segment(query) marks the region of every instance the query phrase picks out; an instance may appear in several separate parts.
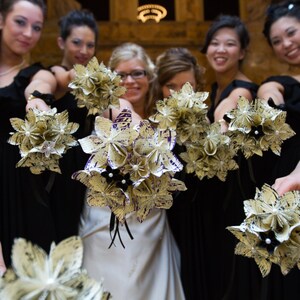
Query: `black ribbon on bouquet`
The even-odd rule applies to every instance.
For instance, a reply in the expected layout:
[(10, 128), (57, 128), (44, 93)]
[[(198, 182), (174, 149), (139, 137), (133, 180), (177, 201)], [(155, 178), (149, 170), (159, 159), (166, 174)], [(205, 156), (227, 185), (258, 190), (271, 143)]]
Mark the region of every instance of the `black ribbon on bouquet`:
[[(105, 170), (101, 174), (106, 180), (108, 184), (113, 183), (124, 192), (126, 191), (129, 185), (132, 185), (132, 181), (130, 179), (130, 174), (128, 173), (124, 175), (121, 175), (119, 169), (113, 169), (108, 165)], [(125, 247), (121, 237), (119, 229), (120, 222), (113, 212), (111, 212), (110, 225), (109, 229), (111, 238), (111, 243), (108, 248), (111, 248), (117, 236), (119, 237), (119, 240), (124, 249)], [(133, 239), (133, 237), (130, 231), (127, 223), (125, 219), (124, 224), (127, 232), (130, 238)]]
[[(113, 212), (111, 212), (110, 224), (109, 229), (110, 230), (111, 242), (108, 248), (109, 250), (113, 244), (114, 245), (115, 240), (118, 235), (118, 237), (120, 242), (123, 248), (125, 249), (125, 246), (122, 240), (119, 229), (120, 222)], [(131, 233), (127, 223), (125, 219), (124, 225), (128, 234), (132, 241), (134, 239)]]

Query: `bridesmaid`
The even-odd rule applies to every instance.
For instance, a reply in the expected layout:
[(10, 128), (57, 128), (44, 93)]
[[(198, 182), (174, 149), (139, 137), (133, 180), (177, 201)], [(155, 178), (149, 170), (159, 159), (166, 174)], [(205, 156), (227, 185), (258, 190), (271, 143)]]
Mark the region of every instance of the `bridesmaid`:
[[(205, 234), (214, 229), (204, 220), (206, 219), (209, 223), (210, 212), (206, 210), (206, 204), (199, 198), (202, 191), (202, 182), (193, 174), (187, 174), (183, 171), (178, 175), (179, 179), (184, 181), (187, 187), (187, 191), (174, 194), (173, 206), (167, 210), (167, 213), (170, 226), (178, 245), (181, 256), (181, 277), (186, 299), (209, 299), (210, 286), (208, 286), (208, 280), (211, 260), (206, 251), (210, 244)], [(187, 48), (170, 48), (158, 56), (156, 60), (155, 77), (153, 81), (151, 93), (151, 104), (155, 107), (156, 100), (162, 100), (170, 96), (170, 90), (179, 91), (186, 82), (189, 82), (195, 91), (202, 91), (204, 80), (203, 76), (205, 70), (199, 65), (195, 56)], [(174, 151), (183, 150), (177, 144)], [(205, 228), (202, 226), (206, 223)], [(207, 242), (203, 243), (204, 239)]]
[[(220, 294), (209, 299), (226, 299), (230, 300), (247, 299), (256, 299), (259, 282), (260, 275), (254, 262), (244, 257), (239, 257), (233, 254), (237, 239), (224, 229), (231, 224), (240, 224), (244, 218), (243, 201), (254, 196), (256, 184), (256, 177), (250, 172), (253, 168), (256, 175), (260, 173), (254, 156), (249, 163), (241, 154), (236, 158), (240, 168), (234, 171), (230, 171), (224, 183), (217, 182), (209, 190), (204, 186), (206, 193), (211, 195), (210, 201), (214, 202), (215, 206), (211, 208), (216, 215), (212, 214), (215, 222), (219, 223), (217, 230), (210, 238), (216, 241), (210, 254), (214, 253), (215, 268), (210, 279), (212, 292), (214, 288), (214, 280), (220, 284), (218, 290)], [(251, 80), (242, 70), (242, 64), (245, 57), (250, 40), (248, 30), (239, 17), (230, 15), (220, 15), (212, 24), (207, 33), (202, 51), (206, 56), (207, 60), (215, 75), (215, 81), (212, 85), (210, 97), (211, 103), (208, 113), (209, 118), (211, 122), (221, 121), (223, 131), (227, 131), (227, 124), (223, 118), (224, 114), (237, 106), (237, 101), (241, 95), (250, 101), (256, 97), (258, 85)]]
[(7, 143), (10, 133), (14, 131), (10, 123), (10, 118), (25, 118), (26, 110), (34, 107), (43, 110), (49, 110), (49, 105), (43, 99), (29, 96), (36, 90), (42, 93), (41, 97), (45, 98), (45, 94), (53, 94), (56, 88), (56, 81), (53, 75), (39, 64), (29, 65), (25, 58), (36, 45), (40, 38), (44, 22), (45, 12), (44, 0), (1, 0), (0, 9), (0, 117), (0, 238), (5, 263), (9, 267), (11, 263), (10, 253), (14, 239), (20, 237), (27, 239), (48, 250), (52, 241), (56, 238), (55, 228), (52, 213), (49, 207), (50, 199), (40, 175), (33, 175), (28, 168), (16, 168), (16, 163), (21, 159), (18, 148)]
[[(299, 48), (300, 40), (300, 3), (297, 1), (288, 1), (270, 5), (267, 13), (263, 32), (269, 44), (272, 48), (278, 60), (282, 61), (289, 67), (286, 73), (276, 76), (272, 76), (266, 79), (260, 87), (258, 93), (259, 97), (265, 99), (272, 98), (274, 104), (277, 108), (285, 110), (287, 113), (286, 121), (297, 134), (283, 143), (280, 156), (273, 161), (269, 168), (272, 172), (268, 179), (269, 183), (275, 182), (275, 188), (278, 188), (280, 193), (284, 192), (287, 188), (278, 186), (279, 180), (275, 181), (277, 178), (288, 176), (288, 178), (292, 178), (297, 174), (300, 157), (300, 127), (299, 123), (300, 115), (300, 52)], [(300, 281), (300, 273), (297, 267), (292, 270), (285, 277), (281, 273), (279, 267), (275, 265), (268, 276), (263, 281), (261, 299), (266, 300), (279, 300), (295, 299), (299, 297), (300, 291), (299, 283)], [(292, 185), (294, 189), (300, 186)]]
[[(79, 128), (74, 135), (77, 139), (83, 138), (91, 133), (93, 126), (93, 116), (88, 116), (88, 112), (86, 108), (78, 108), (76, 98), (69, 90), (68, 85), (71, 79), (73, 66), (76, 64), (88, 65), (87, 64), (95, 54), (98, 35), (98, 25), (92, 13), (86, 10), (73, 10), (59, 19), (59, 36), (57, 39), (58, 45), (62, 53), (62, 57), (60, 65), (51, 66), (51, 70), (57, 79), (58, 85), (56, 92), (57, 99), (52, 106), (56, 108), (58, 112), (68, 110), (69, 122), (75, 122), (79, 124)], [(51, 208), (55, 213), (55, 225), (57, 229), (57, 242), (73, 235), (78, 235), (79, 226), (85, 192), (85, 186), (79, 182), (71, 178), (72, 174), (77, 171), (83, 169), (88, 159), (88, 155), (84, 153), (79, 145), (68, 150), (66, 154), (60, 159), (60, 164), (61, 174), (55, 173), (49, 174), (54, 178), (50, 193), (52, 201)]]

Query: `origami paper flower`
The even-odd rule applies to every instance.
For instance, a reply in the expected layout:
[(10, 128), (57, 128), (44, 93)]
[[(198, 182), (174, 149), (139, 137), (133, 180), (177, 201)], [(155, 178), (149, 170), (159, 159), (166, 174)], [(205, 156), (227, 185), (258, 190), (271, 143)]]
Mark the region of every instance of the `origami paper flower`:
[(208, 96), (208, 92), (195, 92), (190, 84), (186, 83), (178, 92), (171, 91), (171, 95), (163, 100), (159, 100), (156, 105), (157, 111), (154, 115), (149, 117), (149, 120), (156, 124), (159, 130), (164, 130), (168, 129), (176, 132), (176, 143), (183, 146), (183, 151), (179, 154), (185, 163), (185, 171), (188, 173), (195, 173), (201, 180), (205, 177), (211, 178), (215, 176), (224, 181), (228, 171), (236, 169), (238, 166), (233, 158), (236, 154), (235, 145), (230, 143), (230, 137), (221, 133), (221, 128), (219, 123), (209, 124), (207, 116), (207, 106), (204, 102)]
[(136, 212), (138, 220), (142, 222), (153, 208), (169, 208), (172, 203), (172, 191), (185, 189), (185, 185), (181, 182), (174, 179), (174, 173), (182, 169), (182, 165), (172, 151), (175, 144), (175, 132), (167, 130), (163, 131), (153, 128), (148, 120), (141, 121), (139, 125), (133, 125), (130, 110), (126, 109), (119, 114), (114, 122), (101, 117), (96, 117), (95, 126), (95, 134), (78, 141), (85, 152), (91, 155), (84, 169), (73, 174), (73, 178), (81, 182), (88, 187), (87, 201), (90, 206), (108, 206), (121, 224), (126, 222), (126, 215), (132, 212)]
[[(177, 142), (180, 144), (185, 142), (189, 139), (189, 135), (194, 141), (204, 131), (208, 122), (206, 118), (207, 106), (204, 102), (208, 96), (208, 92), (194, 92), (193, 88), (189, 82), (186, 82), (179, 92), (171, 91), (170, 97), (157, 101), (156, 106), (157, 112), (153, 115), (149, 117), (149, 120), (157, 125), (158, 129), (163, 130), (169, 129), (172, 130), (176, 130)], [(194, 131), (190, 134), (187, 133), (192, 129)], [(188, 128), (189, 124), (192, 127)]]
[(96, 135), (92, 135), (79, 140), (79, 142), (82, 147), (84, 152), (90, 154), (94, 153), (94, 154), (89, 161), (87, 168), (90, 166), (97, 166), (101, 167), (101, 164), (105, 163), (107, 156), (112, 168), (117, 168), (123, 165), (127, 159), (128, 155), (128, 147), (138, 135), (137, 131), (133, 129), (132, 123), (131, 112), (127, 111), (124, 111), (114, 123), (110, 120), (106, 118), (98, 116), (95, 121), (95, 131)]
[(283, 196), (279, 197), (278, 193), (269, 185), (265, 184), (262, 188), (261, 191), (257, 189), (254, 199), (244, 201), (244, 209), (247, 218), (245, 222), (249, 227), (254, 229), (259, 232), (264, 232), (273, 231), (277, 240), (281, 242), (288, 240), (290, 227), (293, 226), (300, 221), (299, 198), (299, 193), (295, 191), (285, 193)]
[(248, 158), (255, 154), (262, 156), (264, 151), (271, 149), (275, 154), (280, 155), (282, 142), (296, 134), (285, 121), (286, 117), (286, 112), (273, 108), (264, 99), (256, 99), (252, 102), (249, 102), (245, 97), (240, 97), (236, 108), (225, 114), (225, 119), (229, 121), (228, 133), (233, 143), (237, 145), (247, 159)]
[(253, 258), (258, 266), (261, 272), (263, 277), (269, 274), (271, 269), (272, 263), (278, 263), (279, 259), (273, 256), (268, 252), (266, 248), (262, 247), (259, 247), (261, 240), (258, 234), (254, 232), (250, 232), (243, 224), (240, 226), (233, 226), (226, 228), (237, 237), (239, 241), (235, 248), (235, 254), (244, 256), (249, 258)]
[(34, 174), (39, 174), (46, 169), (60, 173), (59, 160), (66, 151), (70, 148), (77, 145), (77, 140), (71, 135), (76, 132), (79, 126), (78, 123), (68, 122), (68, 112), (64, 111), (58, 114), (56, 108), (54, 108), (48, 111), (40, 111), (36, 109), (30, 110), (26, 115), (24, 120), (17, 118), (11, 118), (10, 121), (16, 132), (12, 132), (8, 142), (13, 145), (18, 145), (22, 159), (15, 165), (18, 167), (29, 167), (31, 172)]
[(121, 77), (116, 73), (105, 67), (103, 63), (99, 64), (97, 58), (93, 57), (87, 65), (86, 67), (78, 64), (74, 66), (75, 73), (75, 77), (69, 85), (72, 90), (71, 93), (75, 95), (78, 107), (86, 107), (88, 110), (88, 114), (97, 114), (101, 115), (103, 111), (109, 108), (119, 108), (119, 98), (125, 93), (126, 89), (120, 85)]
[(238, 168), (238, 166), (234, 159), (236, 153), (235, 149), (231, 143), (229, 137), (221, 133), (220, 124), (218, 123), (214, 123), (208, 126), (206, 132), (203, 132), (201, 136), (199, 136), (197, 141), (185, 144), (187, 151), (180, 154), (180, 157), (187, 163), (186, 168), (186, 173), (191, 173), (195, 172), (199, 179), (203, 179), (205, 177), (210, 178), (217, 176), (220, 180), (225, 181), (228, 171), (233, 170)]
[(231, 226), (226, 228), (231, 232), (240, 240), (235, 250), (236, 254), (254, 258), (259, 267), (263, 277), (267, 276), (270, 271), (272, 263), (279, 264), (281, 271), (285, 276), (296, 264), (300, 269), (300, 191), (294, 191), (288, 192), (280, 197), (276, 191), (270, 186), (265, 183), (261, 190), (257, 189), (254, 199), (244, 200), (244, 208), (246, 217), (240, 226)]
[(145, 220), (150, 211), (154, 208), (160, 208), (167, 209), (171, 207), (173, 200), (171, 192), (176, 191), (182, 191), (186, 190), (184, 183), (171, 177), (170, 174), (166, 173), (159, 177), (151, 175), (145, 180), (135, 189), (133, 189), (134, 199), (136, 199), (137, 205), (136, 212), (137, 210), (137, 219), (141, 222)]
[(61, 242), (56, 246), (53, 242), (48, 256), (43, 249), (21, 238), (15, 240), (12, 252), (12, 269), (10, 269), (1, 281), (0, 296), (1, 299), (74, 299), (90, 300), (95, 299), (104, 299), (105, 295), (103, 291), (102, 283), (99, 283), (88, 277), (86, 271), (81, 269), (83, 250), (81, 238), (73, 236)]

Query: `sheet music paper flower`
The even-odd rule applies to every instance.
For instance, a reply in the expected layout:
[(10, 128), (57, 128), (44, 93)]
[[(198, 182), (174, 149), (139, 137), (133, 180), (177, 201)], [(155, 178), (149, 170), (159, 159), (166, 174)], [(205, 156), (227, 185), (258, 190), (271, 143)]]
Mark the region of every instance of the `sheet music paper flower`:
[(125, 108), (117, 117), (114, 122), (108, 119), (98, 116), (95, 121), (95, 133), (78, 141), (84, 152), (91, 155), (84, 169), (73, 174), (73, 178), (80, 181), (89, 188), (87, 198), (88, 204), (92, 206), (108, 206), (120, 222), (124, 223), (127, 214), (136, 211), (138, 220), (142, 222), (153, 208), (169, 208), (172, 203), (172, 191), (187, 189), (183, 183), (173, 178), (174, 174), (182, 169), (182, 165), (172, 151), (175, 144), (175, 133), (169, 130), (159, 131), (151, 126), (148, 120), (141, 121), (139, 125), (133, 125), (131, 111)]
[(120, 86), (121, 78), (116, 72), (113, 72), (102, 63), (99, 63), (96, 57), (93, 57), (89, 62), (86, 67), (77, 63), (74, 67), (75, 73), (75, 78), (70, 82), (69, 86), (72, 90), (72, 94), (76, 97), (78, 107), (86, 107), (88, 110), (88, 114), (102, 114), (102, 112), (109, 108), (119, 108), (119, 99), (126, 91), (125, 87)]
[(203, 179), (205, 177), (210, 178), (217, 176), (221, 180), (225, 182), (228, 171), (237, 169), (238, 165), (234, 159), (236, 151), (231, 142), (229, 137), (221, 133), (221, 127), (219, 123), (214, 123), (209, 125), (204, 133), (198, 137), (198, 140), (192, 143), (186, 143), (185, 145), (187, 150), (181, 153), (180, 157), (187, 163), (186, 168), (187, 173), (191, 173), (195, 172), (199, 179)]
[(172, 91), (170, 97), (158, 101), (156, 105), (157, 112), (148, 119), (157, 125), (158, 130), (164, 130), (169, 129), (176, 132), (176, 141), (179, 145), (183, 145), (183, 150), (179, 155), (185, 163), (185, 171), (188, 173), (195, 173), (200, 180), (205, 177), (210, 178), (217, 176), (220, 180), (225, 181), (228, 171), (236, 169), (238, 166), (233, 158), (236, 154), (235, 147), (230, 142), (230, 138), (221, 132), (221, 128), (219, 123), (210, 124), (207, 118), (207, 106), (204, 102), (208, 96), (208, 92), (194, 92), (193, 87), (187, 82), (178, 92)]
[(204, 102), (208, 96), (208, 92), (194, 92), (193, 88), (189, 82), (184, 84), (181, 90), (177, 92), (171, 90), (171, 94), (170, 97), (157, 101), (156, 106), (157, 112), (153, 115), (149, 117), (149, 120), (156, 124), (158, 129), (164, 130), (168, 129), (172, 130), (176, 130), (176, 135), (177, 143), (180, 144), (184, 143), (189, 140), (194, 141), (198, 138), (201, 133), (204, 132), (208, 125), (208, 121), (206, 120), (207, 106)]
[(246, 158), (248, 158), (255, 154), (262, 156), (264, 151), (271, 149), (275, 154), (280, 155), (282, 142), (296, 134), (285, 121), (286, 119), (286, 112), (272, 107), (265, 101), (262, 99), (256, 99), (252, 102), (242, 96), (238, 100), (237, 108), (236, 108), (225, 114), (225, 119), (229, 121), (228, 133), (233, 142), (240, 148)]
[(300, 268), (300, 191), (290, 191), (281, 196), (270, 186), (266, 184), (260, 189), (256, 190), (255, 199), (244, 200), (244, 208), (246, 217), (240, 226), (231, 226), (226, 228), (235, 235), (240, 241), (236, 247), (235, 252), (236, 254), (254, 258), (259, 267), (263, 277), (267, 276), (270, 272), (272, 263), (279, 265), (284, 276), (296, 265)]
[(34, 174), (39, 174), (46, 169), (56, 172), (61, 173), (59, 166), (59, 160), (66, 151), (70, 148), (77, 145), (77, 141), (72, 135), (79, 127), (78, 123), (68, 122), (68, 112), (64, 111), (60, 113), (57, 113), (56, 107), (48, 111), (41, 111), (36, 109), (30, 110), (27, 113), (24, 120), (17, 118), (11, 118), (10, 121), (13, 128), (16, 132), (12, 132), (8, 142), (13, 145), (17, 145), (20, 150), (21, 160), (17, 163), (16, 167), (29, 167), (31, 172)]
[(108, 295), (103, 290), (102, 283), (97, 282), (88, 276), (85, 270), (81, 269), (83, 253), (83, 247), (81, 239), (75, 236), (64, 240), (58, 244), (53, 243), (48, 256), (43, 249), (21, 238), (16, 239), (12, 251), (12, 269), (9, 269), (0, 281), (0, 298), (3, 299), (58, 299), (76, 299), (81, 300), (108, 299)]

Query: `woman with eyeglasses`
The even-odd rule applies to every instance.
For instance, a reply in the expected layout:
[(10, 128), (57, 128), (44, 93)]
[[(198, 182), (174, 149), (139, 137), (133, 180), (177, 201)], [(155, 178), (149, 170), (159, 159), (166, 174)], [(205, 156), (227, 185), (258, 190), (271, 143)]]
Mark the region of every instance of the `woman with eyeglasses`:
[[(272, 76), (266, 79), (260, 87), (258, 92), (258, 96), (266, 101), (271, 98), (269, 102), (279, 109), (285, 110), (287, 113), (286, 121), (297, 134), (283, 143), (280, 156), (275, 159), (270, 167), (270, 176), (267, 183), (272, 184), (278, 178), (286, 176), (292, 172), (290, 176), (294, 176), (293, 171), (296, 167), (295, 173), (300, 159), (300, 89), (300, 3), (297, 1), (287, 1), (276, 4), (273, 4), (268, 8), (265, 22), (263, 32), (268, 42), (277, 58), (287, 64), (288, 68), (286, 72), (278, 76)], [(273, 266), (269, 275), (263, 279), (262, 294), (262, 299), (283, 300), (299, 298), (300, 292), (300, 270), (296, 267), (286, 275), (282, 275), (278, 266)], [(278, 180), (274, 187), (279, 189)], [(281, 194), (285, 188), (281, 187)]]
[(135, 111), (141, 118), (146, 118), (150, 115), (149, 108), (149, 92), (150, 82), (153, 76), (153, 69), (154, 65), (150, 59), (138, 45), (130, 43), (126, 43), (114, 49), (109, 61), (110, 68), (118, 73), (122, 79), (122, 84), (126, 89), (126, 93), (123, 97), (131, 103)]
[[(113, 299), (120, 300), (126, 299), (145, 300), (184, 299), (179, 270), (179, 253), (174, 238), (170, 231), (167, 220), (165, 209), (153, 209), (142, 223), (138, 222), (135, 213), (129, 214), (125, 221), (134, 239), (131, 239), (124, 225), (119, 225), (120, 236), (125, 247), (116, 239), (110, 249), (111, 240), (109, 225), (111, 214), (110, 209), (105, 207), (90, 207), (85, 205), (80, 232), (84, 243), (84, 258), (83, 265), (91, 276), (98, 280), (104, 278), (103, 285), (111, 292)], [(123, 97), (131, 103), (135, 111), (143, 118), (147, 118), (151, 113), (149, 99), (149, 91), (154, 70), (153, 62), (142, 47), (133, 43), (126, 43), (114, 48), (108, 66), (122, 77), (122, 84), (127, 90)]]

